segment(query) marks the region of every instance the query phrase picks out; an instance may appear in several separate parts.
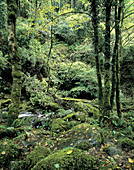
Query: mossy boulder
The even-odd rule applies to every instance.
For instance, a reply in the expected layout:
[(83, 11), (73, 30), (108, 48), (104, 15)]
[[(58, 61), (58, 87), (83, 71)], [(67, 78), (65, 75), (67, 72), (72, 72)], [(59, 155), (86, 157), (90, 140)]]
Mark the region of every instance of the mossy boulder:
[(126, 138), (118, 140), (117, 142), (119, 146), (120, 146), (127, 151), (129, 151), (133, 149), (134, 149), (134, 141), (126, 137)]
[(80, 150), (75, 148), (69, 148), (62, 150), (58, 151), (53, 154), (50, 155), (36, 164), (32, 170), (37, 170), (41, 169), (50, 170), (55, 170), (56, 168), (60, 170), (66, 169), (71, 170), (81, 169), (88, 170), (94, 170), (98, 169), (99, 165), (99, 161), (98, 158), (91, 156)]
[(75, 102), (74, 105), (75, 111), (77, 111), (75, 112), (80, 111), (86, 114), (90, 117), (94, 117), (95, 119), (99, 118), (100, 114), (99, 116), (99, 110), (95, 107), (92, 105), (88, 103), (79, 102)]
[(37, 162), (38, 162), (42, 159), (43, 159), (49, 155), (51, 151), (49, 150), (51, 149), (42, 146), (38, 146), (32, 151), (31, 151), (29, 155), (27, 155), (25, 162), (25, 169), (29, 170), (35, 166)]
[(87, 141), (79, 143), (75, 146), (75, 147), (82, 150), (88, 150), (91, 146), (89, 142)]
[(68, 121), (77, 120), (75, 121), (85, 122), (85, 121), (87, 117), (84, 113), (80, 112), (74, 113), (76, 112), (69, 114), (65, 117), (64, 116), (63, 120)]
[(10, 161), (12, 161), (19, 157), (23, 151), (24, 150), (20, 149), (19, 145), (15, 144), (13, 141), (9, 140), (5, 139), (7, 140), (2, 140), (0, 143), (0, 168), (8, 168), (8, 167), (10, 163)]
[(64, 131), (64, 130), (68, 130), (71, 126), (71, 124), (69, 122), (65, 121), (61, 118), (56, 118), (58, 119), (52, 119), (51, 124), (50, 122), (49, 126), (52, 132), (58, 133)]
[(104, 151), (109, 155), (111, 156), (116, 155), (120, 155), (120, 156), (124, 154), (120, 149), (114, 146), (108, 146), (104, 148), (103, 151)]
[(103, 136), (100, 128), (96, 126), (91, 125), (86, 123), (82, 123), (80, 124), (75, 126), (68, 130), (61, 133), (55, 141), (53, 141), (54, 143), (51, 148), (55, 150), (58, 149), (56, 150), (62, 149), (66, 147), (74, 147), (74, 149), (77, 145), (78, 144), (82, 143), (86, 141), (89, 143), (89, 148), (93, 147), (100, 148), (100, 147), (103, 142)]

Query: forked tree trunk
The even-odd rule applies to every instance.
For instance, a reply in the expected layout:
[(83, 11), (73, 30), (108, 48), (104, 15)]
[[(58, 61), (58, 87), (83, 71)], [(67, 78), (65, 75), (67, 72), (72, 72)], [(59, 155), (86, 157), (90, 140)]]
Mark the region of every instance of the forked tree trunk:
[(17, 49), (16, 32), (16, 17), (18, 8), (17, 5), (17, 0), (7, 0), (7, 4), (8, 18), (8, 37), (9, 55), (11, 60), (12, 66), (12, 77), (13, 81), (12, 84), (11, 99), (11, 103), (9, 106), (9, 111), (7, 123), (8, 126), (11, 126), (14, 120), (18, 118), (20, 102), (21, 92), (21, 57), (18, 52)]

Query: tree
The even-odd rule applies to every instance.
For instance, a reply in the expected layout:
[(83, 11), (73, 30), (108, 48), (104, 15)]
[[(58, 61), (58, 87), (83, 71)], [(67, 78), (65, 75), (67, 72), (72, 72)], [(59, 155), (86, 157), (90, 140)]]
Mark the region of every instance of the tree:
[(102, 83), (101, 70), (100, 66), (99, 53), (99, 46), (98, 31), (98, 1), (96, 0), (92, 0), (91, 3), (92, 20), (93, 29), (94, 31), (93, 35), (94, 39), (93, 37), (94, 45), (95, 56), (96, 64), (97, 79), (98, 81), (98, 94), (99, 104), (99, 108), (100, 112), (102, 112), (103, 106), (103, 96)]
[(9, 55), (11, 60), (12, 66), (12, 77), (13, 81), (12, 84), (11, 99), (11, 103), (9, 106), (9, 113), (7, 123), (8, 126), (11, 126), (14, 120), (18, 118), (20, 102), (21, 92), (21, 57), (18, 52), (17, 48), (16, 31), (16, 20), (18, 8), (17, 5), (17, 0), (7, 0), (7, 4), (8, 20), (8, 45)]

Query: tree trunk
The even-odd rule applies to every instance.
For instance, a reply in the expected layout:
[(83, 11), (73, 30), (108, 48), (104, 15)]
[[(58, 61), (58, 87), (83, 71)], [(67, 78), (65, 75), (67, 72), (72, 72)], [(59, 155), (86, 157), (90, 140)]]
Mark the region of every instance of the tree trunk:
[[(116, 75), (117, 79), (116, 90), (116, 99), (117, 113), (119, 118), (121, 118), (122, 117), (120, 103), (120, 58), (119, 47), (118, 49), (116, 59)], [(118, 15), (118, 23), (117, 32), (119, 36), (118, 41), (119, 43), (120, 35), (121, 35), (120, 24), (121, 17), (122, 5), (123, 0), (119, 0)]]
[(112, 110), (114, 102), (116, 87), (116, 59), (118, 48), (119, 39), (118, 28), (118, 18), (117, 13), (118, 15), (117, 6), (117, 0), (115, 0), (115, 41), (113, 54), (112, 63), (112, 82), (111, 97), (110, 99), (111, 107)]
[(9, 106), (9, 111), (7, 123), (8, 126), (11, 126), (14, 120), (18, 118), (20, 102), (21, 92), (21, 57), (18, 52), (17, 49), (16, 32), (16, 17), (18, 8), (17, 5), (17, 0), (7, 0), (7, 4), (8, 18), (8, 39), (9, 55), (11, 59), (12, 67), (12, 77), (13, 81), (12, 84), (11, 99), (11, 103)]
[(105, 57), (104, 70), (105, 74), (104, 81), (104, 106), (103, 115), (110, 116), (111, 105), (110, 104), (110, 55), (111, 57), (110, 52), (110, 24), (111, 8), (111, 1), (107, 0), (106, 0), (106, 4), (105, 2), (106, 8), (106, 25), (105, 40)]
[(100, 113), (102, 112), (103, 102), (103, 94), (102, 85), (101, 70), (100, 66), (99, 53), (98, 47), (99, 43), (98, 40), (99, 42), (98, 37), (98, 18), (97, 7), (98, 5), (96, 0), (92, 0), (91, 3), (92, 20), (92, 23), (94, 31), (94, 46), (95, 52), (96, 68), (97, 75), (98, 85), (98, 91), (99, 107)]

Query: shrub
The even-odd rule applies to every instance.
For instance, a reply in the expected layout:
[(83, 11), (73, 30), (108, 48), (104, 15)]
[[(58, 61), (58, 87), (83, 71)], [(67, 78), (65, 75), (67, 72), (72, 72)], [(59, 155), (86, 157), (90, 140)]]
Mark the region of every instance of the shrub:
[(61, 63), (59, 68), (57, 72), (59, 74), (57, 75), (61, 84), (60, 89), (61, 90), (67, 91), (67, 96), (74, 97), (83, 98), (92, 99), (97, 97), (97, 80), (95, 70), (95, 68), (90, 68), (92, 67), (81, 62), (74, 62), (73, 64), (69, 63)]

